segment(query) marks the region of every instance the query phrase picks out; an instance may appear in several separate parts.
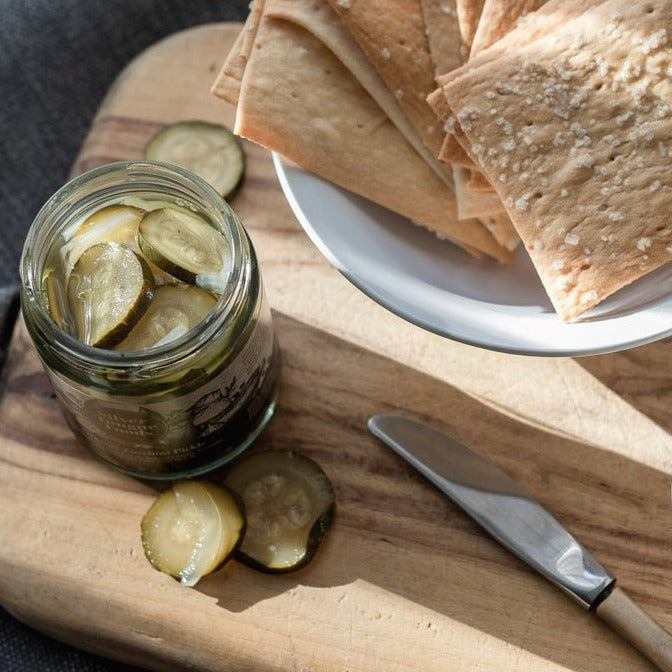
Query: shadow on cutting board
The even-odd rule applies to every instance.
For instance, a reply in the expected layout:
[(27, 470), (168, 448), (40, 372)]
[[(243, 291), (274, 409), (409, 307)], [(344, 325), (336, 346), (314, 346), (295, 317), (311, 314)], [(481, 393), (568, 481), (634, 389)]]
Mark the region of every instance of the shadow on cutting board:
[(645, 346), (610, 354), (580, 358), (575, 360), (586, 370), (630, 404), (659, 425), (668, 432), (672, 430), (672, 337)]
[[(282, 316), (276, 316), (284, 350), (282, 394), (277, 415), (258, 448), (287, 447), (313, 456), (331, 477), (336, 490), (338, 510), (335, 523), (311, 565), (295, 574), (267, 576), (236, 564), (204, 580), (197, 589), (216, 598), (222, 608), (239, 613), (277, 595), (308, 589), (341, 587), (328, 620), (340, 618), (344, 612), (370, 634), (393, 626), (402, 637), (406, 626), (430, 640), (447, 632), (446, 617), (576, 671), (648, 669), (646, 662), (603, 625), (484, 534), (478, 526), (366, 430), (366, 418), (377, 412), (401, 412), (426, 420), (490, 458), (519, 480), (619, 579), (619, 584), (657, 617), (672, 614), (672, 564), (669, 560), (672, 520), (669, 510), (669, 476), (632, 460), (522, 424), (490, 408), (445, 383)], [(407, 605), (424, 618), (406, 623), (400, 609)]]
[[(277, 642), (301, 637), (302, 625), (334, 648), (372, 661), (387, 644), (403, 642), (407, 665), (417, 650), (432, 658), (431, 669), (444, 669), (451, 656), (474, 661), (485, 655), (516, 657), (521, 649), (574, 672), (621, 672), (652, 669), (630, 646), (491, 539), (462, 512), (366, 430), (366, 420), (376, 412), (402, 412), (426, 420), (493, 460), (537, 497), (618, 578), (621, 586), (668, 629), (672, 626), (672, 572), (668, 474), (613, 453), (543, 431), (498, 412), (452, 386), (276, 312), (275, 318), (283, 353), (282, 385), (277, 414), (254, 449), (290, 448), (315, 458), (333, 481), (337, 499), (336, 519), (311, 565), (288, 575), (263, 575), (234, 562), (201, 581), (195, 589), (214, 601), (199, 602), (201, 618), (225, 628), (230, 614), (250, 617)], [(6, 368), (5, 398), (0, 401), (0, 437), (26, 446), (37, 478), (51, 478), (50, 494), (67, 496), (82, 471), (91, 512), (108, 521), (106, 529), (93, 528), (100, 538), (88, 542), (106, 549), (116, 537), (132, 537), (141, 553), (134, 526), (152, 499), (152, 489), (97, 466), (68, 431), (34, 353), (19, 328)], [(115, 568), (164, 591), (153, 597), (173, 606), (191, 604), (195, 594), (155, 573), (139, 560)], [(39, 618), (15, 614), (41, 630), (108, 656), (123, 655), (102, 633), (83, 641), (79, 631), (60, 628), (43, 609)], [(6, 450), (4, 468), (32, 468), (25, 452)], [(122, 496), (133, 516), (105, 517), (106, 506), (118, 506)], [(483, 652), (459, 650), (466, 643), (482, 642)], [(101, 575), (100, 580), (115, 586), (113, 578)], [(158, 637), (163, 627), (150, 620)], [(177, 661), (170, 660), (170, 669), (181, 669)], [(131, 532), (122, 520), (134, 520)], [(47, 422), (34, 422), (37, 413)]]

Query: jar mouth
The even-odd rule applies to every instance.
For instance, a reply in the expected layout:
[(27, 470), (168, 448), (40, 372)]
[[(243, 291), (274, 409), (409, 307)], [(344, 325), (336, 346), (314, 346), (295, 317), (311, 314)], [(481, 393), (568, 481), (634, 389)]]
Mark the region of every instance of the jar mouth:
[[(235, 213), (219, 194), (205, 181), (191, 172), (174, 165), (155, 161), (142, 160), (116, 162), (92, 169), (68, 182), (47, 201), (36, 216), (27, 234), (20, 263), (23, 302), (34, 307), (30, 312), (31, 326), (38, 330), (52, 346), (54, 351), (94, 367), (104, 366), (113, 369), (139, 369), (160, 364), (164, 366), (188, 356), (199, 348), (203, 341), (215, 335), (229, 320), (238, 319), (243, 302), (238, 299), (244, 294), (251, 274), (250, 259), (253, 254), (246, 235)], [(47, 254), (59, 235), (79, 217), (103, 207), (148, 193), (157, 194), (207, 220), (223, 233), (229, 244), (230, 252), (228, 280), (212, 311), (193, 329), (167, 343), (143, 350), (109, 350), (88, 345), (59, 327), (49, 314), (44, 298), (43, 272)]]

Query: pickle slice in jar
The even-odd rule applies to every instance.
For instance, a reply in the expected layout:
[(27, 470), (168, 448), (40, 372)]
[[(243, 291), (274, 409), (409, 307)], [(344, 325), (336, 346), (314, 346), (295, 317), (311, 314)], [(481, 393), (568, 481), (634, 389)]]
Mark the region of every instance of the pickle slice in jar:
[(154, 290), (154, 281), (147, 263), (128, 246), (115, 242), (105, 242), (94, 245), (81, 254), (70, 275), (67, 286), (68, 304), (74, 320), (75, 335), (86, 344), (96, 347), (110, 348), (122, 341), (145, 312), (151, 300)]
[(140, 249), (146, 257), (164, 271), (189, 284), (198, 284), (199, 276), (223, 276), (227, 271), (227, 261), (229, 253), (228, 243), (221, 233), (198, 217), (171, 208), (162, 208), (150, 212), (145, 215), (139, 225), (138, 238)]
[(67, 303), (65, 297), (65, 293), (62, 281), (60, 276), (53, 268), (44, 273), (43, 282), (48, 311), (50, 316), (57, 326), (63, 330), (68, 331), (69, 320)]
[(235, 556), (242, 562), (264, 572), (287, 572), (301, 568), (311, 560), (332, 520), (335, 508), (335, 495), (330, 481), (319, 465), (308, 457), (289, 451), (271, 450), (246, 457), (229, 471), (223, 482), (240, 497), (245, 508), (247, 524), (246, 535)]
[(174, 164), (191, 171), (206, 181), (224, 198), (231, 197), (242, 181), (245, 173), (245, 158), (240, 142), (226, 126), (200, 121), (185, 121), (170, 125), (158, 132), (149, 142), (145, 148), (145, 158)]
[(235, 496), (226, 489), (211, 483), (196, 481), (182, 481), (175, 484), (156, 499), (143, 518), (141, 524), (141, 536), (144, 553), (153, 567), (178, 579), (183, 585), (193, 586), (205, 575), (215, 570), (225, 562), (239, 544), (245, 530), (245, 519)]
[(157, 288), (151, 303), (146, 311), (128, 335), (115, 349), (122, 350), (141, 350), (162, 345), (182, 336), (200, 323), (215, 306), (217, 299), (207, 291), (191, 285), (165, 285)]
[(139, 224), (144, 214), (141, 208), (119, 204), (114, 204), (99, 209), (89, 216), (85, 220), (64, 233), (66, 241), (61, 250), (66, 276), (68, 275), (83, 252), (96, 244), (104, 242), (117, 242), (125, 244), (137, 250), (137, 233)]
[[(84, 222), (78, 223), (76, 227), (72, 227), (64, 233), (66, 242), (61, 251), (65, 276), (68, 277), (74, 265), (84, 251), (95, 244), (103, 242), (119, 242), (127, 245), (139, 253), (138, 239), (138, 230), (139, 224), (146, 211), (140, 207), (123, 204), (115, 204), (101, 208), (86, 218)], [(149, 266), (157, 284), (168, 284), (175, 283), (176, 279), (148, 261)]]

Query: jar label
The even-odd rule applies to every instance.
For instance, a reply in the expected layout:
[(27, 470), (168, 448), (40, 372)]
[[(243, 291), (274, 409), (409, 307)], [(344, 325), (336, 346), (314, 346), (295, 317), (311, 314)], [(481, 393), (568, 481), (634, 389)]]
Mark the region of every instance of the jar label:
[[(138, 404), (137, 397), (112, 395), (94, 389), (76, 385), (57, 374), (50, 372), (51, 381), (66, 410), (66, 416), (73, 429), (97, 455), (119, 468), (136, 473), (156, 474), (180, 472), (213, 462), (224, 461), (227, 452), (235, 451), (248, 434), (256, 428), (274, 397), (277, 377), (278, 357), (270, 311), (262, 292), (260, 309), (253, 328), (242, 349), (220, 372), (197, 388), (181, 395), (179, 379), (171, 393), (154, 402)], [(182, 378), (186, 378), (199, 373), (191, 371)]]

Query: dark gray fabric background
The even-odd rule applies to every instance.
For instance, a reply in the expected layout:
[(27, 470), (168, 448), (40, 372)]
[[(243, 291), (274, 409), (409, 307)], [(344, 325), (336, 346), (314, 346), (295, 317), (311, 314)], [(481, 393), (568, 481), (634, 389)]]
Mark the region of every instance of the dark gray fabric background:
[[(165, 36), (191, 26), (210, 22), (244, 20), (248, 10), (248, 0), (0, 0), (0, 366), (6, 343), (9, 319), (15, 313), (19, 255), (27, 229), (42, 204), (65, 180), (93, 116), (111, 82), (125, 65), (145, 48)], [(131, 668), (94, 657), (38, 634), (13, 619), (0, 605), (0, 672), (117, 672)]]

